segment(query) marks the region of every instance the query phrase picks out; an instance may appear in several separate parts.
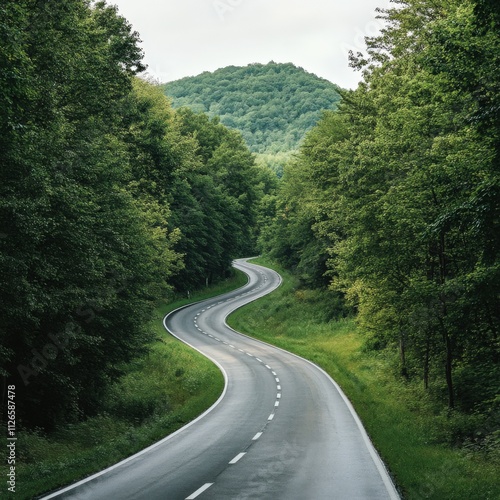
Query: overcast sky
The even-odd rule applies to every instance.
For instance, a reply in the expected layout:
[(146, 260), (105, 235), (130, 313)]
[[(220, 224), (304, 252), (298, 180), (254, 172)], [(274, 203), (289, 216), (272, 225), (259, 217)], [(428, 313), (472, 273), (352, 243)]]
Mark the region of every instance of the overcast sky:
[(256, 62), (265, 64), (272, 60), (281, 63), (290, 62), (346, 88), (355, 88), (360, 79), (360, 74), (348, 67), (348, 50), (364, 50), (364, 36), (374, 35), (381, 26), (376, 17), (375, 8), (387, 8), (390, 0), (136, 0), (108, 0), (109, 4), (117, 5), (120, 12), (140, 34), (149, 74), (164, 82), (195, 75), (230, 65), (241, 66)]

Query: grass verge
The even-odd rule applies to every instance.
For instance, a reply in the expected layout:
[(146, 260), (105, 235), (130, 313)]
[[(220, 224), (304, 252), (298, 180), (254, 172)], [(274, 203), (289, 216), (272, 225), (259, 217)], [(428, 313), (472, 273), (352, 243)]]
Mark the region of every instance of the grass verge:
[(147, 356), (136, 360), (125, 367), (125, 375), (111, 387), (107, 399), (106, 412), (83, 422), (67, 426), (49, 435), (38, 432), (18, 432), (16, 474), (16, 493), (11, 496), (16, 499), (29, 499), (78, 480), (101, 470), (139, 451), (172, 433), (194, 419), (213, 404), (221, 394), (224, 383), (223, 376), (215, 365), (200, 354), (172, 337), (165, 330), (161, 321), (167, 313), (184, 305), (224, 293), (244, 285), (247, 280), (246, 275), (238, 271), (234, 278), (194, 294), (191, 298), (161, 303), (155, 311), (151, 326), (155, 331), (157, 339)]
[[(276, 270), (283, 276), (283, 285), (275, 292), (234, 312), (227, 322), (237, 330), (285, 349), (314, 362), (327, 371), (341, 387), (351, 401), (380, 454), (393, 475), (403, 497), (413, 500), (427, 499), (446, 500), (491, 500), (500, 499), (499, 464), (476, 453), (467, 453), (438, 442), (439, 427), (443, 425), (442, 417), (436, 416), (433, 407), (419, 386), (398, 380), (394, 375), (393, 366), (387, 354), (377, 354), (364, 349), (364, 339), (357, 330), (353, 320), (332, 320), (332, 312), (323, 292), (301, 289), (296, 278), (266, 259), (253, 261)], [(451, 418), (445, 425), (453, 425)]]

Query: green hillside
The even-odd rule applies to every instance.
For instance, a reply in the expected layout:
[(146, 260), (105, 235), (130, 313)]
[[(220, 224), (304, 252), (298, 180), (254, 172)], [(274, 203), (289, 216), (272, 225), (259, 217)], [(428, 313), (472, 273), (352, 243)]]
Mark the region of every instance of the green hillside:
[(224, 125), (241, 131), (251, 150), (256, 153), (275, 155), (297, 149), (305, 133), (317, 123), (324, 109), (335, 109), (340, 99), (339, 87), (334, 84), (290, 63), (282, 64), (271, 62), (267, 64), (252, 64), (245, 67), (230, 66), (211, 73), (205, 72), (198, 76), (184, 78), (164, 85), (165, 93), (172, 99), (174, 108), (188, 106), (196, 111), (208, 113), (211, 117), (219, 116)]

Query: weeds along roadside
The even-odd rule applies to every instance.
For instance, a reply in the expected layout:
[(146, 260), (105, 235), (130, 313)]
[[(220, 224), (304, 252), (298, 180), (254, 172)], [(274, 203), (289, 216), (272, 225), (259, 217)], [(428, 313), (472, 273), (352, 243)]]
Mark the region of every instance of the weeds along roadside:
[(295, 277), (267, 259), (251, 261), (272, 268), (283, 276), (283, 284), (277, 291), (236, 311), (227, 320), (232, 328), (287, 350), (312, 361), (329, 373), (341, 387), (351, 401), (380, 454), (393, 475), (403, 497), (418, 500), (422, 499), (453, 500), (462, 499), (475, 500), (500, 499), (499, 464), (482, 455), (451, 447), (446, 441), (446, 436), (452, 434), (457, 416), (449, 419), (436, 409), (436, 405), (422, 391), (420, 382), (409, 383), (395, 377), (393, 361), (388, 353), (375, 353), (364, 348), (364, 338), (357, 329), (353, 319), (333, 319), (335, 311), (327, 310), (323, 291), (303, 289)]
[(247, 281), (247, 276), (237, 270), (235, 277), (192, 294), (190, 298), (161, 303), (156, 309), (151, 326), (156, 333), (157, 341), (152, 344), (150, 351), (145, 357), (135, 360), (123, 368), (125, 375), (109, 390), (107, 406), (105, 412), (84, 422), (66, 426), (49, 435), (39, 432), (18, 431), (17, 485), (15, 499), (30, 499), (95, 473), (141, 450), (172, 433), (197, 417), (213, 404), (221, 394), (224, 384), (223, 377), (218, 368), (203, 356), (171, 336), (165, 331), (162, 321), (166, 314), (184, 305), (218, 295), (243, 286)]

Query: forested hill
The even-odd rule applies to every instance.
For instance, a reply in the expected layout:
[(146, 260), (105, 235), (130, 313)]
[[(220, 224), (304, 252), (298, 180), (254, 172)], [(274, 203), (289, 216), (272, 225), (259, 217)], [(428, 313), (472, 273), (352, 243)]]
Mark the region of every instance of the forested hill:
[(211, 73), (205, 72), (198, 76), (184, 78), (164, 85), (165, 92), (173, 101), (174, 108), (187, 106), (199, 112), (207, 112), (211, 117), (219, 116), (223, 124), (240, 131), (253, 152), (274, 154), (297, 149), (305, 133), (317, 123), (324, 109), (335, 109), (340, 99), (339, 87), (334, 84), (290, 63), (284, 64), (271, 62), (267, 64), (252, 64), (245, 67), (230, 66)]

